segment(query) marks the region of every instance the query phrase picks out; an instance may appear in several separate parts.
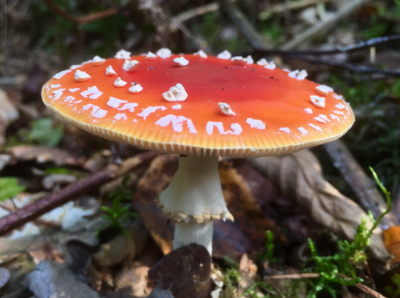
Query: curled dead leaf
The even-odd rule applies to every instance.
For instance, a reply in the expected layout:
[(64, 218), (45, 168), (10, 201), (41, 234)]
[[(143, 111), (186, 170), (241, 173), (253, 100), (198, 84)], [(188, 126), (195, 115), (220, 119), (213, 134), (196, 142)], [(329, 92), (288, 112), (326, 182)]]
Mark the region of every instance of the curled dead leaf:
[(19, 113), (18, 111), (10, 101), (5, 91), (4, 91), (0, 89), (0, 146), (4, 145), (6, 141), (5, 132), (6, 127), (13, 121), (14, 121), (19, 118)]
[[(280, 156), (265, 157), (254, 159), (249, 159), (250, 163), (264, 176), (273, 181), (274, 184), (281, 189), (283, 195), (295, 201), (303, 207), (310, 215), (314, 221), (334, 232), (344, 236), (348, 239), (354, 239), (357, 228), (363, 218), (368, 218), (367, 214), (354, 202), (342, 194), (323, 178), (320, 165), (315, 156), (308, 150), (303, 150), (292, 154)], [(389, 255), (383, 243), (381, 236), (381, 231), (378, 227), (370, 239), (369, 252), (374, 259), (384, 262), (388, 261)], [(371, 220), (367, 219), (367, 226), (372, 226)]]

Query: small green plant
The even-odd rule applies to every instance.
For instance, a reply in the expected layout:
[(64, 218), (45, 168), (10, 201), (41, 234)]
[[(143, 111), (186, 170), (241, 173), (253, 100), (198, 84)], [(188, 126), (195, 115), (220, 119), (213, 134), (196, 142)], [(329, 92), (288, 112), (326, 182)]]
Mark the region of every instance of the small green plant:
[(64, 133), (64, 128), (62, 124), (55, 122), (52, 118), (43, 118), (35, 120), (31, 123), (31, 129), (20, 137), (25, 138), (26, 143), (38, 144), (50, 147), (54, 147), (58, 145), (62, 138)]
[(105, 214), (102, 217), (108, 221), (113, 227), (119, 230), (123, 230), (125, 222), (131, 218), (137, 217), (137, 214), (129, 211), (131, 205), (122, 203), (131, 199), (132, 195), (131, 191), (126, 189), (126, 185), (129, 178), (128, 176), (124, 178), (121, 186), (108, 194), (108, 198), (113, 201), (111, 208), (106, 206), (102, 206), (101, 209)]
[[(335, 254), (327, 256), (319, 256), (316, 245), (310, 238), (308, 241), (311, 257), (305, 262), (303, 272), (306, 273), (318, 273), (320, 276), (314, 279), (307, 280), (309, 287), (307, 294), (308, 298), (315, 298), (319, 292), (329, 293), (331, 297), (337, 297), (343, 285), (350, 286), (363, 282), (363, 279), (357, 276), (356, 267), (366, 264), (366, 260), (365, 250), (372, 234), (382, 219), (391, 209), (391, 201), (390, 194), (378, 177), (375, 171), (370, 167), (372, 175), (380, 189), (384, 193), (387, 204), (387, 208), (375, 221), (370, 213), (369, 218), (373, 224), (369, 230), (367, 224), (367, 219), (363, 218), (357, 229), (354, 241), (340, 240), (337, 243), (337, 249)], [(273, 286), (262, 281), (257, 281), (250, 286), (246, 291), (243, 296), (253, 298), (258, 297), (260, 290), (264, 293), (270, 293), (274, 291)], [(270, 265), (278, 260), (274, 256), (274, 248), (273, 235), (271, 231), (267, 231), (266, 236), (267, 240), (266, 245), (266, 252), (262, 256), (263, 261), (268, 261)], [(299, 280), (295, 280), (291, 282), (291, 287), (286, 287), (287, 293), (285, 292), (286, 297), (295, 297), (299, 287), (302, 287)], [(266, 294), (264, 298), (272, 297), (271, 295)]]
[(11, 198), (20, 193), (24, 191), (25, 191), (26, 187), (19, 184), (18, 180), (14, 177), (3, 177), (5, 178), (0, 178), (0, 201), (3, 201), (7, 199)]
[(314, 262), (315, 266), (305, 269), (306, 272), (320, 273), (319, 277), (310, 281), (311, 289), (308, 293), (308, 297), (316, 297), (317, 292), (324, 291), (328, 293), (333, 297), (336, 297), (338, 288), (337, 285), (345, 285), (350, 286), (364, 281), (356, 276), (355, 265), (360, 264), (365, 264), (366, 260), (365, 250), (372, 234), (382, 219), (391, 209), (391, 199), (389, 193), (378, 177), (375, 171), (370, 166), (370, 170), (377, 184), (384, 194), (387, 202), (387, 208), (375, 221), (370, 213), (369, 217), (374, 225), (369, 230), (366, 226), (367, 220), (364, 218), (358, 227), (354, 241), (350, 242), (346, 240), (339, 240), (337, 244), (337, 252), (331, 256), (319, 256), (314, 242), (308, 238), (309, 247), (312, 254), (307, 263)]

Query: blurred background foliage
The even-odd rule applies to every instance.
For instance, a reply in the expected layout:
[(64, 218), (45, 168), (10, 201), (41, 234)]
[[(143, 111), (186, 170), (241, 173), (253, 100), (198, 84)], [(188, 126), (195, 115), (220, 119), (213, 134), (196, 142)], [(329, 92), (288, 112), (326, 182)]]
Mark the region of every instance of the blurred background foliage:
[[(106, 57), (113, 56), (116, 51), (123, 48), (135, 54), (156, 50), (161, 47), (168, 47), (175, 52), (193, 52), (198, 50), (198, 44), (195, 39), (200, 38), (210, 51), (217, 53), (225, 49), (239, 55), (253, 53), (255, 59), (263, 58), (272, 59), (281, 67), (308, 69), (312, 80), (331, 85), (350, 102), (357, 116), (356, 124), (344, 138), (349, 147), (363, 167), (373, 166), (385, 184), (393, 193), (398, 189), (400, 177), (400, 124), (400, 79), (379, 75), (350, 72), (339, 68), (307, 63), (288, 58), (283, 55), (261, 55), (254, 51), (217, 2), (202, 0), (142, 0), (138, 1), (120, 0), (23, 0), (7, 0), (2, 3), (4, 10), (1, 22), (0, 87), (8, 91), (21, 87), (24, 96), (16, 97), (15, 101), (21, 101), (29, 105), (40, 102), (40, 86), (56, 71), (89, 59), (96, 55)], [(325, 17), (330, 17), (349, 0), (318, 1), (300, 8), (275, 12), (270, 9), (284, 2), (275, 0), (242, 0), (234, 2), (266, 42), (273, 49), (278, 49), (307, 29), (315, 25)], [(347, 45), (379, 36), (400, 34), (400, 0), (370, 1), (348, 18), (338, 23), (334, 28), (303, 43), (297, 49), (331, 49), (338, 45)], [(368, 49), (359, 52), (327, 56), (322, 58), (343, 63), (351, 63), (386, 69), (398, 69), (400, 65), (399, 41), (380, 45), (373, 61)], [(64, 130), (57, 123), (50, 125), (45, 118), (24, 126), (25, 133), (11, 133), (10, 143), (23, 142), (51, 145), (59, 144)], [(55, 11), (54, 6), (75, 18), (103, 12), (114, 8), (119, 10), (110, 16), (82, 24), (72, 22)], [(208, 13), (199, 13), (182, 22), (191, 35), (186, 34), (174, 25), (174, 20), (182, 14), (200, 7), (209, 7)], [(34, 132), (37, 126), (44, 126), (55, 139), (48, 141)], [(329, 167), (328, 173), (336, 173)]]

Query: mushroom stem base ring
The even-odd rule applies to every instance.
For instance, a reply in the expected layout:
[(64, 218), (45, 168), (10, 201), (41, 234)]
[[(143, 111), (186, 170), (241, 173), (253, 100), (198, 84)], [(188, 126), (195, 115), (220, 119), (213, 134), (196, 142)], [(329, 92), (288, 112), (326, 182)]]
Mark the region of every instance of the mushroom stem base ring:
[[(213, 225), (211, 220), (229, 220), (233, 221), (233, 217), (228, 210), (223, 196), (218, 169), (218, 157), (199, 157), (189, 156), (180, 158), (179, 167), (171, 183), (160, 195), (158, 203), (164, 212), (173, 220), (177, 223), (175, 230), (174, 248), (191, 243), (197, 243), (206, 246), (211, 255)], [(196, 235), (200, 236), (198, 241)]]

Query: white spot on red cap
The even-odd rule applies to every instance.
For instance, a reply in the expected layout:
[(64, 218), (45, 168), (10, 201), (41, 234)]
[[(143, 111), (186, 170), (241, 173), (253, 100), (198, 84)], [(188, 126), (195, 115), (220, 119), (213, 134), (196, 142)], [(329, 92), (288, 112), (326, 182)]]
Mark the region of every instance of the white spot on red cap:
[(75, 92), (81, 89), (79, 88), (70, 88), (67, 90), (71, 93)]
[(278, 129), (280, 130), (278, 131), (282, 131), (285, 132), (289, 134), (291, 133), (291, 130), (287, 127), (282, 127)]
[(167, 58), (169, 58), (172, 54), (171, 50), (167, 48), (163, 48), (159, 49), (156, 53), (156, 55), (164, 59)]
[(305, 112), (309, 114), (313, 114), (313, 112), (311, 108), (307, 108), (303, 110), (305, 111)]
[(308, 133), (308, 132), (305, 128), (301, 127), (298, 127), (297, 130), (303, 135), (309, 134)]
[(233, 63), (233, 64), (242, 66), (246, 64), (247, 63), (247, 59), (241, 56), (234, 56), (236, 57), (232, 57), (231, 60)]
[(96, 99), (100, 97), (100, 96), (104, 93), (100, 91), (96, 86), (91, 86), (93, 87), (90, 87), (86, 90), (80, 93), (81, 95), (82, 96), (86, 98), (89, 97), (89, 99)]
[(315, 95), (311, 95), (310, 97), (311, 101), (316, 107), (320, 108), (324, 108), (325, 106), (325, 99), (324, 97), (320, 97)]
[(58, 79), (62, 78), (64, 75), (72, 71), (73, 70), (68, 69), (70, 70), (65, 70), (58, 73), (53, 76), (53, 78)]
[(140, 62), (136, 60), (125, 60), (125, 61), (122, 67), (123, 69), (124, 70), (128, 72), (133, 72), (138, 66)]
[(333, 92), (333, 89), (332, 88), (325, 85), (318, 85), (316, 88), (316, 92), (322, 95), (328, 95), (329, 92)]
[(92, 77), (90, 75), (83, 71), (77, 70), (76, 71), (74, 77), (76, 81), (81, 82), (83, 82), (88, 80)]
[(59, 84), (51, 84), (50, 88), (52, 89), (55, 88), (61, 87), (61, 85)]
[(179, 58), (174, 58), (173, 61), (176, 65), (181, 66), (187, 66), (189, 63), (189, 61), (183, 57), (177, 57)]
[(116, 76), (117, 74), (114, 69), (113, 69), (111, 65), (109, 65), (106, 69), (106, 75), (111, 76)]
[(140, 84), (133, 82), (131, 87), (129, 88), (129, 92), (134, 94), (139, 93), (143, 90), (143, 88)]
[(249, 64), (253, 64), (254, 62), (254, 60), (251, 55), (249, 55), (244, 59), (246, 59), (246, 63)]
[(228, 60), (229, 59), (232, 57), (231, 53), (228, 51), (226, 50), (222, 52), (217, 55), (217, 58), (222, 59)]
[(329, 118), (327, 116), (323, 114), (319, 114), (318, 116), (323, 119), (327, 122), (330, 122)]
[(328, 121), (326, 121), (320, 117), (314, 117), (315, 120), (321, 123), (325, 123)]
[(97, 66), (102, 65), (104, 64), (106, 60), (98, 56), (95, 56), (92, 60), (92, 65)]
[(152, 113), (153, 113), (158, 110), (164, 111), (165, 109), (166, 111), (166, 107), (162, 106), (151, 106), (144, 109), (142, 109), (142, 112), (136, 115), (145, 119)]
[(161, 118), (154, 123), (157, 125), (163, 127), (165, 127), (171, 124), (172, 124), (173, 130), (176, 132), (182, 132), (183, 128), (183, 123), (186, 123), (186, 125), (190, 133), (195, 134), (197, 134), (197, 131), (194, 126), (192, 120), (187, 118), (183, 116), (177, 116), (170, 114)]
[(128, 82), (123, 81), (119, 76), (114, 82), (114, 86), (120, 88), (124, 87), (127, 83)]
[(171, 108), (175, 110), (180, 110), (182, 106), (183, 105), (177, 104), (175, 106), (174, 104)]
[(251, 118), (247, 118), (245, 122), (249, 124), (251, 128), (255, 128), (257, 129), (264, 130), (265, 128), (266, 127), (264, 122), (260, 120)]
[(139, 103), (129, 103), (128, 101), (119, 99), (114, 97), (109, 97), (109, 99), (107, 103), (107, 106), (114, 108), (115, 108), (121, 111), (124, 110), (129, 110), (129, 112), (134, 112), (134, 108), (139, 105), (137, 104)]
[(331, 119), (336, 120), (340, 120), (340, 118), (333, 114), (329, 114), (329, 117), (330, 115)]
[(226, 130), (225, 132), (224, 125), (222, 122), (218, 122), (208, 121), (206, 127), (206, 131), (208, 135), (212, 135), (213, 133), (214, 127), (217, 128), (218, 132), (222, 135), (232, 134), (233, 135), (239, 135), (243, 130), (239, 123), (235, 123), (231, 124), (230, 128), (232, 129), (230, 130)]
[(119, 113), (114, 116), (114, 120), (127, 120), (127, 117), (125, 113)]
[(206, 58), (208, 57), (206, 53), (202, 50), (199, 50), (199, 51), (192, 54), (201, 58)]
[(115, 56), (115, 58), (120, 59), (130, 59), (131, 53), (132, 52), (126, 51), (122, 49), (123, 50), (118, 51)]
[(186, 100), (188, 96), (188, 95), (182, 84), (177, 83), (176, 86), (171, 87), (168, 91), (162, 94), (163, 98), (167, 101), (172, 102), (181, 102)]
[(333, 97), (338, 100), (342, 100), (343, 98), (343, 96), (336, 94), (334, 94)]
[(292, 71), (288, 73), (288, 76), (294, 78), (298, 80), (304, 80), (307, 76), (308, 74), (306, 70), (300, 70), (302, 71), (296, 70), (294, 70), (296, 71)]
[(344, 113), (345, 112), (338, 111), (336, 110), (332, 112), (335, 112), (333, 113), (344, 116), (345, 120), (347, 117)]
[(70, 69), (74, 70), (83, 66), (83, 64), (78, 64), (80, 65), (74, 65), (70, 66)]
[(220, 102), (219, 104), (218, 102), (218, 105), (221, 111), (224, 115), (231, 116), (235, 116), (236, 114), (237, 113), (233, 112), (229, 104), (224, 103)]
[(156, 60), (157, 56), (157, 55), (149, 51), (146, 55), (145, 59), (151, 61)]
[(66, 97), (65, 97), (63, 102), (66, 103), (74, 103), (72, 102), (76, 99), (75, 98), (74, 96), (68, 96)]
[(322, 129), (318, 126), (311, 123), (309, 123), (309, 126), (313, 128), (318, 131), (321, 131), (322, 133)]
[(274, 62), (273, 61), (269, 62), (264, 58), (263, 58), (258, 61), (257, 60), (257, 64), (263, 66), (267, 69), (271, 69), (272, 70), (276, 68), (276, 66)]
[(65, 90), (65, 88), (61, 88), (63, 89), (60, 89), (52, 91), (53, 97), (54, 100), (58, 100), (62, 95), (64, 90)]
[(335, 108), (342, 109), (346, 107), (346, 106), (342, 104), (338, 104), (334, 106), (337, 107)]
[(91, 115), (96, 118), (103, 118), (107, 113), (107, 111), (105, 110), (103, 110), (98, 106), (91, 104), (89, 104), (84, 106), (81, 108), (85, 111), (91, 109)]

